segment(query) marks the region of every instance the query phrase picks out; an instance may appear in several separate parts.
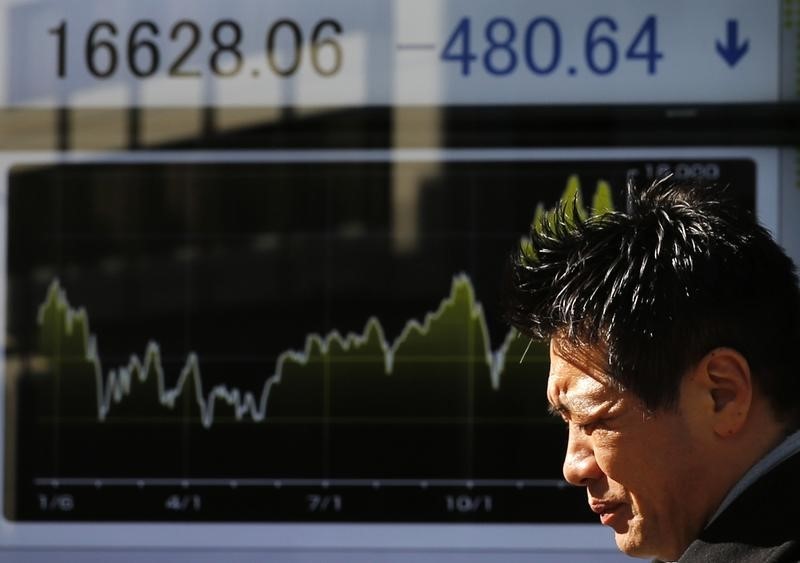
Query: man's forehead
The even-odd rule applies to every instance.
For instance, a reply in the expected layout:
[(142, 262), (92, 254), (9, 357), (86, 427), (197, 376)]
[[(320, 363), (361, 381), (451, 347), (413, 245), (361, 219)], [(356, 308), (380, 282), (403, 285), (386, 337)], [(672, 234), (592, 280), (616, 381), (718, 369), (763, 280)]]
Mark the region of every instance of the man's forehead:
[(564, 354), (562, 348), (557, 343), (551, 342), (550, 353), (551, 362), (547, 393), (548, 399), (554, 409), (558, 411), (576, 412), (590, 410), (599, 403), (604, 403), (614, 399), (619, 395), (619, 391), (613, 383), (601, 370), (598, 366), (599, 361), (590, 361), (584, 362), (570, 354)]
[(593, 411), (598, 406), (618, 399), (620, 394), (615, 388), (601, 382), (594, 378), (582, 373), (569, 374), (557, 373), (551, 373), (548, 383), (548, 400), (555, 411), (567, 413), (582, 413)]

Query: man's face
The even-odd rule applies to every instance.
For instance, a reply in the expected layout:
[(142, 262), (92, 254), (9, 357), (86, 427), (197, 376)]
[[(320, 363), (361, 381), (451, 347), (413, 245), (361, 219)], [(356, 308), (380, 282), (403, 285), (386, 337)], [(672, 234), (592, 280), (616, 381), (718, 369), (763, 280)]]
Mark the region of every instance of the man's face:
[(587, 487), (589, 505), (599, 516), (600, 521), (614, 530), (616, 543), (623, 552), (634, 556), (676, 559), (701, 530), (709, 516), (707, 508), (709, 501), (703, 491), (703, 479), (708, 478), (709, 468), (704, 466), (702, 440), (698, 440), (699, 424), (693, 419), (682, 395), (677, 409), (649, 413), (634, 394), (617, 389), (596, 366), (605, 364), (599, 350), (580, 354), (588, 360), (564, 359), (557, 341), (551, 344), (551, 365), (547, 393), (551, 408), (568, 422), (569, 436), (563, 471), (568, 482)]

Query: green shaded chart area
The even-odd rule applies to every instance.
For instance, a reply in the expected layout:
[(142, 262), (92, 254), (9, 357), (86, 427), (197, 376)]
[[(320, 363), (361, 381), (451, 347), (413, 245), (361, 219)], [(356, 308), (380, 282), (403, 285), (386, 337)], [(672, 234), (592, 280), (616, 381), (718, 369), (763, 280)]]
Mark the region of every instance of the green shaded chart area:
[[(56, 280), (51, 284), (45, 301), (39, 310), (40, 350), (54, 378), (60, 378), (64, 387), (84, 390), (96, 388), (96, 416), (102, 421), (119, 413), (152, 413), (146, 404), (154, 399), (165, 409), (174, 410), (186, 394), (195, 404), (200, 422), (208, 429), (213, 425), (215, 413), (240, 420), (263, 421), (275, 410), (281, 416), (280, 393), (292, 393), (293, 380), (301, 381), (302, 388), (321, 388), (322, 377), (330, 380), (330, 403), (350, 404), (348, 408), (333, 406), (325, 410), (310, 396), (305, 402), (314, 406), (303, 416), (336, 416), (341, 409), (343, 416), (389, 417), (407, 415), (436, 417), (449, 410), (446, 395), (437, 400), (433, 394), (399, 402), (403, 388), (424, 389), (430, 380), (439, 379), (443, 389), (462, 387), (465, 381), (481, 378), (489, 384), (485, 387), (497, 390), (510, 358), (518, 365), (523, 354), (531, 348), (529, 341), (510, 331), (498, 351), (491, 351), (485, 315), (468, 277), (461, 275), (454, 278), (449, 296), (443, 300), (435, 312), (427, 314), (422, 322), (411, 320), (393, 342), (388, 342), (378, 318), (370, 317), (362, 334), (309, 335), (302, 351), (286, 351), (279, 356), (274, 373), (268, 377), (258, 395), (221, 385), (205, 390), (198, 355), (189, 354), (175, 386), (168, 389), (158, 344), (150, 341), (142, 357), (132, 355), (127, 365), (104, 371), (95, 334), (91, 334), (86, 310), (72, 308), (65, 292)], [(73, 408), (90, 412), (88, 401), (72, 402)], [(447, 365), (447, 372), (431, 373), (431, 365)], [(534, 346), (529, 360), (540, 359), (541, 347)], [(459, 415), (465, 417), (469, 414), (466, 408)]]

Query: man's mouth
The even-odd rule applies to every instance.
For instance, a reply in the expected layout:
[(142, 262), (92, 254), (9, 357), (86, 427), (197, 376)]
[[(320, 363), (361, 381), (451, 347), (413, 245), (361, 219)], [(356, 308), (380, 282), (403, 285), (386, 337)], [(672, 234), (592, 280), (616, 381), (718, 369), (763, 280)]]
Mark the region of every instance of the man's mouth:
[(616, 512), (623, 506), (623, 503), (611, 501), (602, 501), (590, 500), (589, 504), (592, 511), (599, 515), (600, 521), (603, 525), (610, 525), (615, 516)]

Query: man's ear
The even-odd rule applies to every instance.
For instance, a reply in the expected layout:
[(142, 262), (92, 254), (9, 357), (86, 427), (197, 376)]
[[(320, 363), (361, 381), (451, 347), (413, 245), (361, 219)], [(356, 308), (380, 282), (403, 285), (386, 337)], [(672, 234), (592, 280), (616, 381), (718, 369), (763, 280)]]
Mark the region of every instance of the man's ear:
[(699, 384), (709, 399), (706, 403), (713, 409), (710, 420), (715, 434), (721, 437), (733, 436), (743, 428), (751, 409), (753, 398), (753, 383), (749, 363), (739, 352), (731, 348), (716, 348), (708, 353), (698, 364), (695, 371), (695, 383)]

